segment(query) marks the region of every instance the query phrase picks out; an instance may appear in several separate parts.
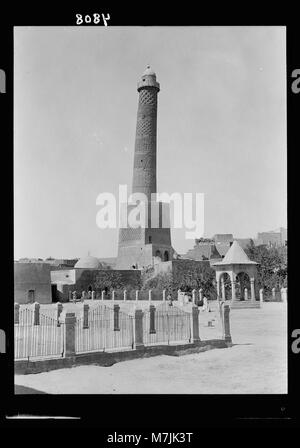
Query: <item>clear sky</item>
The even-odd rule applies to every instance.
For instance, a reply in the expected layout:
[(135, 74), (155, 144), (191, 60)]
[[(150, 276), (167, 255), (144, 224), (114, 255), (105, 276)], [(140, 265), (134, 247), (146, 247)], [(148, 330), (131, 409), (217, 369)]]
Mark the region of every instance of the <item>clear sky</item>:
[[(14, 171), (15, 257), (80, 257), (89, 253), (99, 257), (117, 256), (118, 231), (113, 229), (100, 230), (96, 225), (96, 198), (100, 192), (117, 193), (119, 184), (131, 184), (138, 94), (135, 86), (148, 63), (154, 69), (161, 86), (158, 104), (158, 191), (163, 192), (200, 192), (205, 194), (205, 237), (218, 233), (233, 233), (235, 237), (256, 237), (257, 232), (271, 230), (286, 225), (286, 106), (285, 27), (97, 27), (15, 27), (14, 114), (15, 118)], [(185, 230), (172, 230), (173, 247), (180, 254), (193, 247), (193, 240), (185, 240)]]

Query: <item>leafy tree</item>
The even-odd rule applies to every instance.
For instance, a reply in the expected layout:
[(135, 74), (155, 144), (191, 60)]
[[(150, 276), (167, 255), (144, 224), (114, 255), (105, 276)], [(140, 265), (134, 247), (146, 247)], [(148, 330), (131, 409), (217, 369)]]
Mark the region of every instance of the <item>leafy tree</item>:
[(250, 260), (259, 263), (258, 268), (258, 284), (259, 288), (263, 288), (267, 293), (271, 293), (272, 288), (276, 288), (276, 289), (287, 286), (287, 251), (286, 247), (268, 247), (265, 245), (255, 246), (252, 240), (245, 250)]
[(149, 289), (153, 289), (166, 290), (167, 294), (168, 294), (172, 292), (173, 281), (173, 277), (171, 272), (166, 272), (164, 273), (160, 273), (147, 279), (143, 285), (142, 289), (145, 290)]
[(192, 289), (202, 289), (205, 296), (212, 298), (216, 298), (215, 281), (215, 271), (210, 266), (209, 262), (205, 262), (201, 263), (197, 262), (189, 262), (187, 263), (183, 260), (174, 264), (172, 272), (163, 272), (156, 275), (154, 273), (154, 269), (147, 269), (142, 275), (142, 282), (143, 286), (142, 289), (152, 289), (156, 288), (161, 290), (165, 289), (169, 294), (170, 292), (176, 298), (178, 289), (191, 295)]
[(122, 277), (121, 274), (116, 271), (111, 270), (107, 272), (104, 277), (100, 275), (96, 276), (94, 284), (95, 290), (98, 291), (102, 290), (106, 288), (109, 290), (116, 289), (125, 289), (124, 285), (122, 281)]

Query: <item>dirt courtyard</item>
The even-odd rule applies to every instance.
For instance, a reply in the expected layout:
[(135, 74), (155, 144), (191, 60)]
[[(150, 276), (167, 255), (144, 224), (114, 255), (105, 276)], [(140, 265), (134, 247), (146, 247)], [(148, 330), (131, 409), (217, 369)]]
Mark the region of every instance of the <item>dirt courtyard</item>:
[(164, 355), (150, 358), (138, 359), (118, 363), (108, 367), (104, 367), (92, 365), (57, 370), (39, 374), (21, 375), (15, 375), (15, 384), (51, 394), (283, 394), (287, 393), (287, 304), (279, 303), (264, 303), (262, 309), (231, 310), (230, 315), (231, 333), (234, 346), (230, 348), (210, 350), (202, 353), (192, 354), (177, 357)]

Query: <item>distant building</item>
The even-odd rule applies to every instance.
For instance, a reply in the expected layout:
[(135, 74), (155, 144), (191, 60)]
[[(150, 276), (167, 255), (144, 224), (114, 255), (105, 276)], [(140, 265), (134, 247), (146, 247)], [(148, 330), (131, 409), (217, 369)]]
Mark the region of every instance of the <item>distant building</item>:
[(74, 259), (60, 259), (52, 258), (50, 257), (44, 260), (41, 258), (29, 258), (25, 257), (27, 258), (21, 258), (15, 262), (24, 263), (35, 263), (46, 264), (63, 268), (65, 267), (67, 268), (74, 267), (74, 266), (78, 260), (78, 258)]
[(266, 245), (271, 247), (275, 247), (286, 246), (287, 244), (287, 229), (281, 227), (281, 228), (277, 229), (277, 230), (265, 232), (261, 232), (257, 234), (257, 239), (256, 244), (259, 245)]
[(215, 234), (213, 237), (214, 242), (217, 250), (221, 256), (223, 258), (226, 254), (232, 244), (234, 240), (233, 235), (231, 234)]
[(117, 275), (118, 281), (126, 285), (131, 285), (138, 289), (140, 286), (141, 274), (141, 270), (113, 270), (109, 269), (95, 257), (89, 255), (78, 260), (73, 269), (55, 269), (51, 270), (52, 300), (64, 302), (68, 301), (72, 292), (76, 291), (79, 299), (83, 291), (87, 292), (95, 290), (95, 282), (100, 279), (103, 281), (103, 285), (105, 285), (106, 280)]
[(36, 301), (40, 303), (51, 303), (52, 299), (51, 292), (51, 275), (50, 277), (51, 266), (47, 264), (38, 262), (37, 263), (31, 262), (14, 262), (14, 301), (20, 304), (31, 303)]
[(215, 262), (222, 259), (222, 257), (218, 251), (215, 244), (213, 240), (209, 239), (196, 239), (194, 247), (185, 254), (180, 257), (184, 259), (189, 259), (197, 261), (203, 261), (207, 260)]
[(44, 263), (44, 260), (41, 258), (31, 258), (23, 257), (25, 258), (20, 258), (20, 259), (15, 261), (15, 262), (26, 263)]
[(252, 240), (254, 244), (254, 240), (250, 238), (234, 238), (234, 241), (237, 241), (239, 243), (240, 247), (241, 247), (245, 250), (251, 243)]
[(110, 269), (114, 269), (116, 268), (116, 264), (117, 258), (115, 257), (109, 257), (105, 258), (98, 258), (104, 269), (105, 268)]
[(44, 261), (44, 262), (53, 266), (58, 266), (62, 268), (70, 268), (74, 267), (77, 262), (78, 262), (78, 258), (74, 259), (55, 259), (49, 258)]

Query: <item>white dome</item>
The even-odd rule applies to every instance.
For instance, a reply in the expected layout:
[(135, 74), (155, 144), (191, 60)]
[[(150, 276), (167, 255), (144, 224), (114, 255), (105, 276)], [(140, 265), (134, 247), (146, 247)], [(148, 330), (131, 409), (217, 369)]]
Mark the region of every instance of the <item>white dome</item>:
[(150, 75), (151, 76), (156, 76), (155, 71), (154, 73), (153, 69), (150, 69), (152, 68), (148, 65), (142, 76)]
[(102, 267), (101, 263), (99, 261), (96, 257), (91, 256), (87, 256), (79, 259), (79, 260), (75, 265), (74, 267), (76, 268), (87, 269), (101, 269)]

